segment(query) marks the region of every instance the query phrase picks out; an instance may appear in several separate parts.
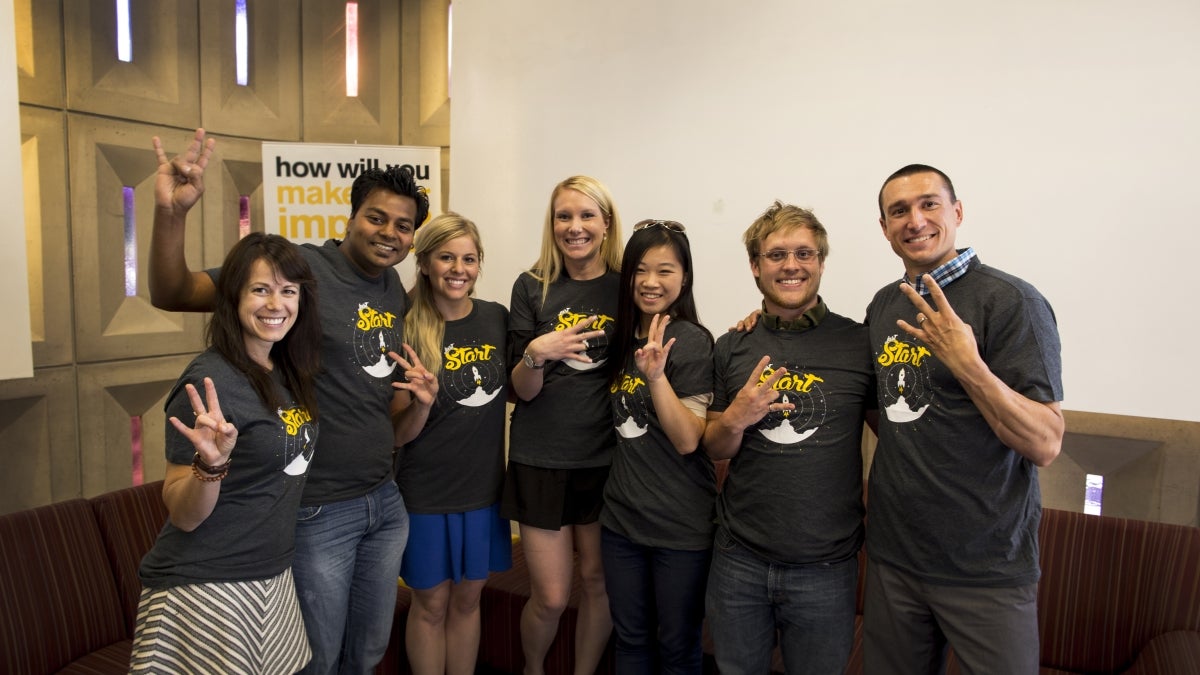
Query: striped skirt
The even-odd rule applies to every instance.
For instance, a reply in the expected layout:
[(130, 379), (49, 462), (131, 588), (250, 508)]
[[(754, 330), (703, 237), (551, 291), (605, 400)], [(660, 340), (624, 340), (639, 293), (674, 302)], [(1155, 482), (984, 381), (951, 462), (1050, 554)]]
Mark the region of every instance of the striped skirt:
[(143, 589), (139, 603), (129, 672), (167, 673), (292, 674), (306, 665), (311, 656), (290, 568), (274, 578), (259, 581), (192, 584), (163, 589)]

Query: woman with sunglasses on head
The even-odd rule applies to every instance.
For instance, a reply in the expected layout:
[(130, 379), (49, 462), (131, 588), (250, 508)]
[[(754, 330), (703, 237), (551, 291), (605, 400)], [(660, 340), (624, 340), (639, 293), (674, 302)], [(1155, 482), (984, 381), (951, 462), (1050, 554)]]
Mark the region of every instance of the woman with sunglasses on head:
[(713, 398), (712, 337), (698, 320), (693, 294), (692, 258), (684, 226), (674, 221), (649, 220), (638, 223), (624, 250), (616, 336), (609, 366), (612, 415), (618, 439), (601, 518), (603, 563), (616, 637), (616, 672), (625, 674), (701, 673), (701, 640), (705, 587), (711, 555), (716, 490), (714, 465), (704, 452), (696, 452), (705, 428), (706, 408)]
[(190, 363), (168, 396), (166, 442), (167, 466), (163, 494), (169, 518), (138, 570), (142, 585), (129, 671), (133, 672), (293, 673), (308, 663), (311, 655), (291, 573), (296, 514), (317, 438), (317, 405), (313, 381), (319, 369), (320, 326), (316, 309), (316, 280), (296, 245), (279, 236), (252, 232), (231, 248), (216, 283), (217, 303), (208, 327), (209, 349)]
[(511, 568), (511, 530), (508, 522), (500, 518), (498, 502), (504, 475), (504, 420), (508, 396), (507, 311), (501, 304), (472, 298), (482, 266), (483, 250), (477, 226), (457, 213), (446, 212), (419, 228), (415, 238), (417, 274), (405, 323), (405, 342), (413, 346), (421, 362), (438, 376), (438, 394), (422, 429), (398, 428), (396, 478), (410, 514), (410, 532), (400, 574), (414, 594), (405, 632), (408, 656), (414, 675), (468, 675), (474, 673), (481, 632), (479, 598), (489, 573)]
[(500, 514), (519, 523), (522, 545), (530, 575), (530, 598), (522, 611), (521, 630), (526, 675), (540, 675), (572, 588), (574, 552), (578, 551), (583, 585), (575, 638), (575, 673), (592, 675), (612, 630), (601, 562), (599, 514), (615, 441), (607, 399), (608, 384), (604, 365), (609, 356), (609, 340), (615, 325), (620, 265), (620, 220), (608, 189), (593, 177), (573, 176), (554, 188), (544, 224), (540, 256), (531, 269), (521, 274), (513, 286), (509, 322), (511, 382), (518, 400), (511, 419), (508, 469)]

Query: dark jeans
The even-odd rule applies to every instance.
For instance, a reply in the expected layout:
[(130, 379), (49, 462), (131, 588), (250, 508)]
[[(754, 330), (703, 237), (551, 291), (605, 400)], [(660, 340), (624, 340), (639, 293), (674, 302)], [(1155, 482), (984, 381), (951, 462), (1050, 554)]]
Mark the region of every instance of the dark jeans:
[(856, 555), (839, 562), (791, 565), (764, 560), (741, 545), (723, 528), (718, 528), (707, 592), (707, 611), (718, 669), (722, 675), (760, 675), (769, 671), (771, 656), (777, 633), (786, 671), (790, 674), (825, 673), (836, 675), (843, 673), (853, 644), (858, 568)]
[(702, 669), (702, 624), (704, 612), (704, 588), (711, 556), (711, 550), (684, 551), (640, 545), (606, 528), (602, 528), (602, 558), (611, 614), (616, 636), (616, 672), (625, 675), (665, 673), (672, 674), (699, 674)]

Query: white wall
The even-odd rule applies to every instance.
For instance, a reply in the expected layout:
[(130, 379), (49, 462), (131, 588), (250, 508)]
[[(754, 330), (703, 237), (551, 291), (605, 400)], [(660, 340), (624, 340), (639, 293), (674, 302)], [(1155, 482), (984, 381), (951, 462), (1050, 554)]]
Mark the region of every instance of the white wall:
[(775, 197), (814, 209), (829, 230), (832, 246), (821, 293), (833, 310), (859, 320), (873, 292), (903, 272), (880, 233), (875, 199), (881, 180), (909, 162), (932, 163), (952, 176), (966, 212), (957, 243), (975, 246), (984, 261), (1035, 283), (1054, 305), (1064, 343), (1066, 409), (1200, 421), (1200, 406), (1192, 387), (1200, 374), (1193, 348), (1199, 324), (1190, 291), (1197, 286), (1196, 163), (1200, 153), (1200, 7), (1195, 1), (1028, 0), (994, 3), (861, 1), (841, 3), (764, 0), (739, 4), (712, 1), (460, 0), (454, 2), (450, 205), (482, 226), (487, 256), (480, 296), (507, 302), (512, 279), (535, 258), (549, 193), (554, 183), (573, 173), (592, 174), (610, 185), (627, 228), (642, 217), (672, 218), (687, 224), (697, 264), (697, 295), (702, 318), (717, 333), (758, 304), (739, 234)]
[(0, 214), (0, 266), (0, 315), (3, 319), (3, 327), (0, 331), (0, 379), (32, 377), (33, 372), (26, 248), (26, 231), (24, 217), (20, 125), (15, 37), (14, 8), (12, 2), (0, 2), (0, 202), (4, 207)]

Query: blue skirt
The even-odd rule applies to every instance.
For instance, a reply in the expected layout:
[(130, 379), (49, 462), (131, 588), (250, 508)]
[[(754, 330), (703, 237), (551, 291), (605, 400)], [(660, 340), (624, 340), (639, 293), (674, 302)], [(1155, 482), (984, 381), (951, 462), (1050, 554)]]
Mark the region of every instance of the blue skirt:
[(487, 507), (469, 512), (445, 514), (410, 514), (410, 531), (402, 562), (401, 577), (409, 587), (420, 590), (430, 589), (447, 580), (457, 583), (463, 580), (486, 580), (489, 573), (511, 569), (511, 530), (509, 521), (500, 518), (498, 503)]

